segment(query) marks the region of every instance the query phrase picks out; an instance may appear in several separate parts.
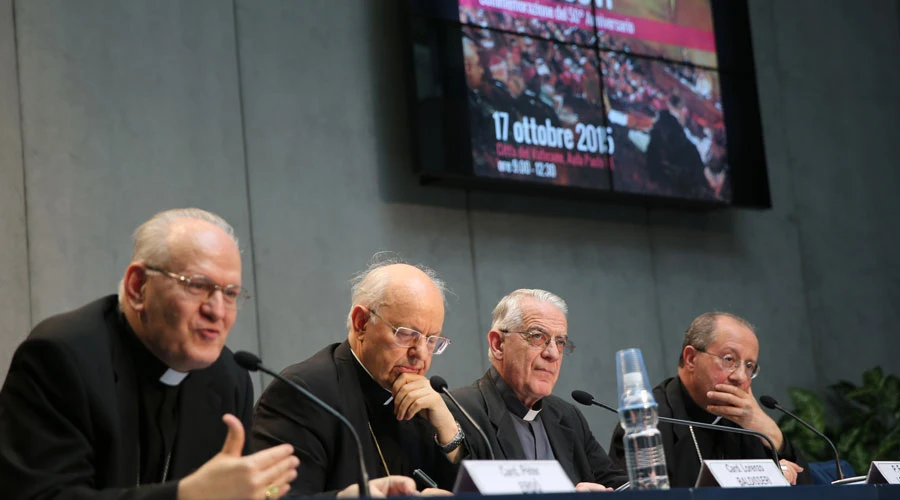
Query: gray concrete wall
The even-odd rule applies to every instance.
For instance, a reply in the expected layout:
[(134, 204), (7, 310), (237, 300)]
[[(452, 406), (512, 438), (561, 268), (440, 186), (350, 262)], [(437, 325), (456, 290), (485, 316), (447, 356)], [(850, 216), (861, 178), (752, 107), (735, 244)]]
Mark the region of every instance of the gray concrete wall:
[[(821, 388), (839, 378), (857, 379), (862, 370), (878, 364), (894, 372), (899, 267), (892, 254), (897, 244), (899, 126), (893, 116), (900, 104), (892, 84), (900, 74), (900, 13), (896, 2), (870, 2), (864, 10), (851, 0), (752, 0), (751, 15), (766, 147), (774, 208), (768, 211), (730, 211), (707, 214), (419, 187), (412, 171), (397, 3), (366, 1), (87, 1), (0, 1), (0, 53), (0, 216), (0, 257), (13, 264), (0, 269), (0, 372), (30, 324), (113, 290), (129, 258), (129, 231), (154, 211), (173, 206), (196, 205), (219, 212), (234, 224), (244, 243), (244, 278), (255, 298), (241, 313), (229, 345), (260, 352), (269, 365), (280, 368), (344, 338), (350, 279), (375, 251), (390, 250), (438, 269), (455, 291), (444, 329), (454, 344), (431, 368), (455, 386), (470, 383), (487, 367), (485, 336), (492, 307), (503, 294), (517, 287), (546, 287), (570, 301), (570, 334), (580, 347), (565, 363), (558, 394), (582, 387), (611, 402), (615, 399), (614, 350), (641, 346), (652, 380), (673, 374), (682, 331), (696, 314), (713, 309), (734, 311), (758, 324), (762, 371), (754, 390), (785, 399), (787, 385)], [(587, 412), (603, 444), (615, 420), (602, 413)]]
[(0, 264), (0, 317), (0, 369), (4, 374), (17, 344), (24, 339), (31, 324), (29, 292), (29, 277), (24, 175), (22, 156), (21, 123), (17, 62), (15, 25), (11, 0), (1, 0), (0, 5)]

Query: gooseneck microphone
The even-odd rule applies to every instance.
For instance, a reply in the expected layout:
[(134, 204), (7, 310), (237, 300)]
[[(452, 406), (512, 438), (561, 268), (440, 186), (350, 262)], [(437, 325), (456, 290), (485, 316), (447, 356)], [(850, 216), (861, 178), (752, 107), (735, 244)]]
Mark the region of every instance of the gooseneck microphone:
[(618, 410), (612, 407), (601, 402), (595, 400), (592, 395), (584, 391), (580, 390), (574, 390), (571, 394), (572, 398), (577, 402), (583, 405), (588, 406), (594, 405), (599, 406), (611, 412), (618, 413)]
[(261, 371), (286, 384), (306, 397), (336, 418), (347, 427), (356, 443), (360, 473), (358, 484), (360, 497), (369, 497), (368, 476), (361, 441), (356, 431), (348, 420), (339, 412), (306, 389), (297, 384), (278, 373), (262, 365), (260, 358), (254, 354), (244, 351), (239, 351), (234, 354), (234, 359), (237, 364), (248, 371)]
[[(658, 416), (658, 421), (678, 425), (691, 426), (724, 432), (728, 432), (756, 436), (766, 441), (770, 446), (772, 457), (776, 464), (779, 464), (779, 458), (773, 442), (768, 436), (763, 433), (757, 431), (736, 427), (723, 426), (666, 417)], [(584, 391), (577, 390), (572, 392), (572, 398), (580, 404), (588, 406), (592, 405), (599, 406), (610, 411), (618, 414), (618, 410), (595, 400), (592, 395)]]
[(838, 452), (832, 441), (824, 434), (798, 416), (782, 407), (781, 407), (776, 399), (767, 395), (761, 395), (758, 400), (767, 408), (778, 410), (791, 417), (803, 425), (815, 434), (825, 440), (831, 448), (833, 452), (838, 480), (844, 479), (844, 475), (840, 463)]
[(450, 392), (446, 380), (439, 376), (432, 376), (430, 379), (431, 386), (436, 392), (445, 394), (462, 414), (466, 419), (476, 430), (480, 435), (486, 446), (491, 460), (495, 460), (495, 456), (491, 444), (483, 430), (481, 428)]

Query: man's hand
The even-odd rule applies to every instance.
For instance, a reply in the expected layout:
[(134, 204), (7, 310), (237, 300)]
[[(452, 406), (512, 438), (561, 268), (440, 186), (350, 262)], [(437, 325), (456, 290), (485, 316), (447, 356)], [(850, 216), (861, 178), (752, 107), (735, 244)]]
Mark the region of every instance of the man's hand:
[(588, 482), (580, 482), (575, 485), (575, 492), (610, 492), (615, 490), (598, 483)]
[(241, 456), (245, 437), (243, 425), (234, 415), (226, 414), (222, 418), (228, 428), (228, 433), (221, 451), (192, 474), (178, 482), (177, 500), (220, 500), (242, 498), (257, 500), (265, 500), (279, 498), (287, 494), (290, 488), (289, 484), (296, 478), (299, 461), (293, 454), (293, 446), (284, 444), (243, 457)]
[(782, 472), (785, 477), (791, 485), (796, 485), (796, 481), (799, 473), (805, 470), (797, 464), (792, 462), (785, 459), (781, 459), (780, 462)]
[(418, 494), (421, 496), (429, 496), (427, 497), (436, 496), (453, 496), (452, 492), (443, 489), (437, 488), (425, 488)]
[[(436, 428), (438, 441), (442, 444), (448, 443), (456, 436), (458, 429), (456, 421), (440, 395), (432, 389), (429, 379), (421, 375), (409, 373), (404, 373), (395, 380), (392, 387), (392, 393), (394, 397), (394, 404), (395, 414), (398, 420), (409, 420), (419, 412)], [(461, 448), (458, 448), (446, 456), (453, 462), (457, 462), (462, 455)]]
[[(781, 450), (783, 442), (782, 432), (774, 420), (761, 409), (753, 395), (752, 388), (746, 392), (739, 388), (728, 384), (717, 384), (714, 391), (707, 392), (707, 396), (711, 404), (707, 406), (706, 410), (713, 414), (729, 419), (745, 429), (754, 430), (766, 434), (772, 441), (777, 450)], [(769, 443), (764, 442), (767, 448)]]
[[(368, 484), (370, 492), (370, 496), (376, 498), (383, 498), (389, 496), (415, 496), (419, 493), (417, 493), (415, 481), (411, 478), (403, 476), (392, 475), (376, 479), (370, 480)], [(337, 495), (338, 498), (355, 498), (360, 496), (358, 484), (353, 484), (340, 491)]]

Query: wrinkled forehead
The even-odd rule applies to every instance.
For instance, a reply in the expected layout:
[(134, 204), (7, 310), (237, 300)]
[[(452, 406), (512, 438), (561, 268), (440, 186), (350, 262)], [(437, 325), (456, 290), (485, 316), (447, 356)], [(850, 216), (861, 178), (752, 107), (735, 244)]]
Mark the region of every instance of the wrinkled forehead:
[(405, 327), (414, 329), (422, 333), (431, 335), (441, 333), (445, 313), (444, 309), (443, 298), (437, 288), (431, 291), (427, 289), (418, 291), (423, 293), (417, 293), (413, 290), (407, 289), (397, 293), (393, 293), (389, 290), (378, 313), (395, 327)]
[(521, 328), (526, 331), (541, 331), (553, 335), (562, 335), (568, 333), (567, 328), (568, 328), (566, 316), (557, 306), (547, 302), (529, 298), (521, 300), (519, 306), (521, 311), (522, 321)]
[(730, 353), (735, 355), (744, 360), (755, 361), (758, 359), (759, 351), (759, 345), (757, 336), (745, 325), (731, 318), (725, 317), (717, 318), (715, 332), (712, 341), (707, 349), (721, 355)]

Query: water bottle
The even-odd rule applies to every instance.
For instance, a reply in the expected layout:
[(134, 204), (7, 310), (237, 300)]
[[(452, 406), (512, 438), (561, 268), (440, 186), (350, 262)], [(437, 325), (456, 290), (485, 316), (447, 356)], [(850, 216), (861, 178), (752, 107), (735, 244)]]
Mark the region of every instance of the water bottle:
[(647, 376), (640, 349), (625, 349), (617, 352), (617, 378), (619, 393), (619, 414), (620, 424), (625, 431), (623, 439), (627, 470), (631, 483), (631, 489), (648, 490), (664, 490), (670, 488), (661, 433), (657, 428), (658, 416), (657, 405), (651, 391), (648, 389)]

